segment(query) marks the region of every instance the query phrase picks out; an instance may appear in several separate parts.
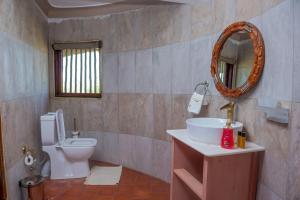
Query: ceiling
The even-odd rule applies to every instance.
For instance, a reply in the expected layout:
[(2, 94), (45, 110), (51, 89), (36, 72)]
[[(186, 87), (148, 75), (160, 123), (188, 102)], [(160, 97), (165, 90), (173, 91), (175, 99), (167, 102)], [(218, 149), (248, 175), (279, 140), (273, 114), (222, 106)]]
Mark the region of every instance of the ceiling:
[(44, 13), (48, 18), (64, 18), (79, 17), (96, 16), (103, 15), (137, 9), (144, 7), (147, 5), (170, 4), (179, 3), (176, 1), (187, 1), (185, 0), (35, 0), (38, 5)]
[(147, 5), (168, 4), (192, 4), (194, 3), (210, 1), (211, 0), (35, 0), (39, 6), (48, 18), (62, 18), (81, 17), (105, 15), (113, 13), (126, 11), (141, 8)]
[(57, 8), (81, 8), (98, 6), (102, 6), (106, 5), (123, 1), (124, 0), (48, 0), (48, 2), (52, 7)]

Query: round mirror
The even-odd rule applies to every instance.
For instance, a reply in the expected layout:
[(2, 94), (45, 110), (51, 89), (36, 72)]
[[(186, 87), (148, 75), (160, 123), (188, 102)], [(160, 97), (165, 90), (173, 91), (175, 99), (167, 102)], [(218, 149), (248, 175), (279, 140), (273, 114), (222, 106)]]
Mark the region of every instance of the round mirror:
[(245, 22), (237, 22), (226, 28), (219, 38), (215, 45), (212, 59), (211, 72), (215, 82), (216, 87), (221, 94), (227, 97), (238, 97), (250, 90), (256, 84), (260, 77), (264, 64), (264, 44), (259, 30), (252, 24)]

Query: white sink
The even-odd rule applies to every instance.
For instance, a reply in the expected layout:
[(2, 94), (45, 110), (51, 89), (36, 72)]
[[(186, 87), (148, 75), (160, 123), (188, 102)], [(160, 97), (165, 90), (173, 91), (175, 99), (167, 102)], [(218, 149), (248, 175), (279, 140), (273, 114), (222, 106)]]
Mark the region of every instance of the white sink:
[[(195, 140), (203, 143), (219, 145), (221, 141), (222, 133), (222, 131), (226, 124), (226, 119), (212, 118), (190, 118), (192, 119), (187, 119), (186, 121), (188, 132), (189, 137), (193, 140)], [(235, 138), (236, 140), (237, 136), (238, 131), (242, 130), (243, 124), (239, 122), (234, 122), (232, 125), (234, 132)]]

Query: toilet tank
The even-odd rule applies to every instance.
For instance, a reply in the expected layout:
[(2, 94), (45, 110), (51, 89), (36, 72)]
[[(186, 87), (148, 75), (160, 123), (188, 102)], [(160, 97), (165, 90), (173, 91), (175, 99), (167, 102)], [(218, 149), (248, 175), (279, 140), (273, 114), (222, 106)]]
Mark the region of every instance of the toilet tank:
[(41, 135), (42, 145), (45, 146), (53, 145), (57, 143), (56, 123), (56, 117), (55, 113), (50, 113), (43, 115), (40, 117), (41, 123)]

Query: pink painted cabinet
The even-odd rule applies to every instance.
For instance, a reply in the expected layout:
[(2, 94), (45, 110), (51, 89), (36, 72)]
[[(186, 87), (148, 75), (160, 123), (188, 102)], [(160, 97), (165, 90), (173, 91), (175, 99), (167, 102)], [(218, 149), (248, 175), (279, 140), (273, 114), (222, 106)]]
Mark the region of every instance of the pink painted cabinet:
[[(170, 134), (172, 137), (172, 169), (171, 192), (171, 200), (251, 200), (255, 200), (256, 196), (256, 192), (258, 171), (258, 166), (259, 152), (263, 151), (263, 148), (251, 151), (241, 150), (239, 153), (237, 149), (234, 153), (230, 154), (230, 152), (221, 154), (212, 154), (208, 156), (200, 151), (202, 147), (195, 146), (196, 144), (192, 147), (183, 139)], [(218, 150), (221, 152), (222, 149)]]

